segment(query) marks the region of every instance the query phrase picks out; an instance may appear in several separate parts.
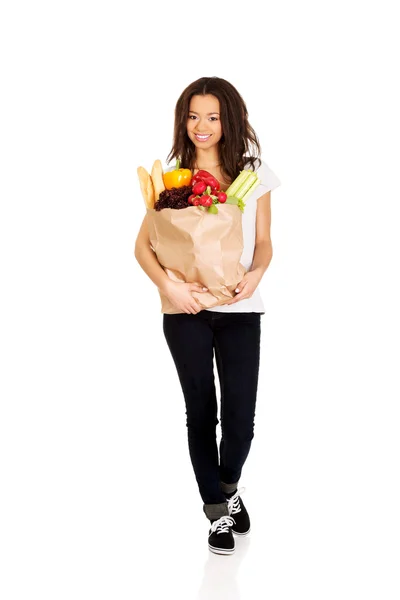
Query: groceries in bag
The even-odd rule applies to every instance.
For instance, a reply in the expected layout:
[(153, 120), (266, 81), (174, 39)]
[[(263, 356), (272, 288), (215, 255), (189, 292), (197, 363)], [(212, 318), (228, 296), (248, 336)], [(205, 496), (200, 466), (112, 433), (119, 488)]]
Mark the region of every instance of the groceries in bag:
[[(245, 207), (245, 200), (260, 182), (257, 174), (252, 171), (244, 169), (225, 192), (221, 192), (216, 184), (217, 180), (208, 171), (198, 171), (187, 185), (188, 179), (176, 180), (177, 185), (170, 188), (165, 187), (165, 178), (160, 161), (155, 161), (151, 175), (142, 167), (138, 168), (141, 191), (146, 203), (150, 242), (159, 262), (162, 266), (170, 279), (179, 282), (197, 282), (207, 287), (209, 291), (203, 293), (191, 292), (202, 308), (210, 308), (228, 303), (235, 295), (235, 289), (242, 279), (246, 271), (240, 261), (243, 249), (242, 214)], [(171, 314), (181, 312), (160, 292), (163, 313)], [(160, 168), (162, 177), (162, 184), (160, 177)]]

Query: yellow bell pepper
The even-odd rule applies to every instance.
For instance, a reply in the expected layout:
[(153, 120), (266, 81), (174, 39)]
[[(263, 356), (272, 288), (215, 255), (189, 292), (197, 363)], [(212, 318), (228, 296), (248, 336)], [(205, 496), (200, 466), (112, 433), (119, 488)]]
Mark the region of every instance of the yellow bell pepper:
[(190, 169), (180, 168), (180, 161), (179, 158), (176, 162), (176, 166), (174, 170), (167, 172), (163, 174), (163, 178), (164, 184), (166, 189), (172, 189), (173, 187), (177, 188), (185, 186), (190, 185), (192, 177), (192, 173)]

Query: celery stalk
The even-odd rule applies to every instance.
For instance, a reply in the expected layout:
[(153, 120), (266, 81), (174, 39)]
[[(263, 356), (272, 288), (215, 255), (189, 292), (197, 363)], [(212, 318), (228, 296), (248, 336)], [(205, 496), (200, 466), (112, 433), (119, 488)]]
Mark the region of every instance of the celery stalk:
[(242, 198), (241, 198), (243, 202), (249, 197), (258, 186), (261, 183), (258, 177), (257, 178), (253, 183), (252, 185), (247, 191)]
[(255, 181), (258, 181), (258, 177), (255, 173), (251, 172), (248, 177), (245, 181), (240, 187), (238, 191), (237, 189), (236, 196), (239, 198), (243, 199), (243, 198), (247, 193), (249, 189), (251, 189), (254, 184)]
[(232, 183), (226, 191), (225, 193), (229, 196), (234, 196), (238, 195), (236, 193), (246, 180), (249, 176), (250, 172), (247, 170), (243, 170), (239, 175)]
[(245, 206), (245, 199), (249, 197), (249, 196), (261, 182), (258, 176), (254, 171), (248, 170), (243, 170), (230, 186), (226, 191), (228, 197), (226, 202), (229, 204), (234, 204), (238, 206), (243, 213)]

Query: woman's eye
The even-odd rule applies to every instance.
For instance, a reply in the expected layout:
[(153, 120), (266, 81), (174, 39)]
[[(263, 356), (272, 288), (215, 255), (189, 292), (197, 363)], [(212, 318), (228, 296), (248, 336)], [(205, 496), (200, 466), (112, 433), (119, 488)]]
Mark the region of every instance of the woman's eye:
[[(193, 120), (194, 119), (198, 118), (194, 115), (189, 115), (189, 117), (188, 118)], [(210, 120), (215, 120), (215, 121), (219, 119), (216, 117), (210, 117)]]

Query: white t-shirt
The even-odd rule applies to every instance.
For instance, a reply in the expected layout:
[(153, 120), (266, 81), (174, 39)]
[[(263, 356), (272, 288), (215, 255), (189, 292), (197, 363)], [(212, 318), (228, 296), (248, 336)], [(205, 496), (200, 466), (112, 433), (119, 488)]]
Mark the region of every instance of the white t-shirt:
[[(255, 246), (256, 228), (256, 214), (258, 198), (270, 191), (278, 187), (281, 183), (279, 179), (266, 163), (262, 160), (260, 166), (256, 170), (261, 182), (251, 195), (245, 201), (246, 205), (242, 214), (243, 246), (243, 250), (240, 262), (247, 271), (251, 266), (253, 259)], [(264, 313), (265, 310), (258, 286), (251, 298), (241, 300), (231, 305), (224, 305), (206, 309), (215, 312), (251, 312)], [(175, 166), (163, 167), (164, 172), (174, 170)], [(245, 167), (249, 166), (248, 162)]]

